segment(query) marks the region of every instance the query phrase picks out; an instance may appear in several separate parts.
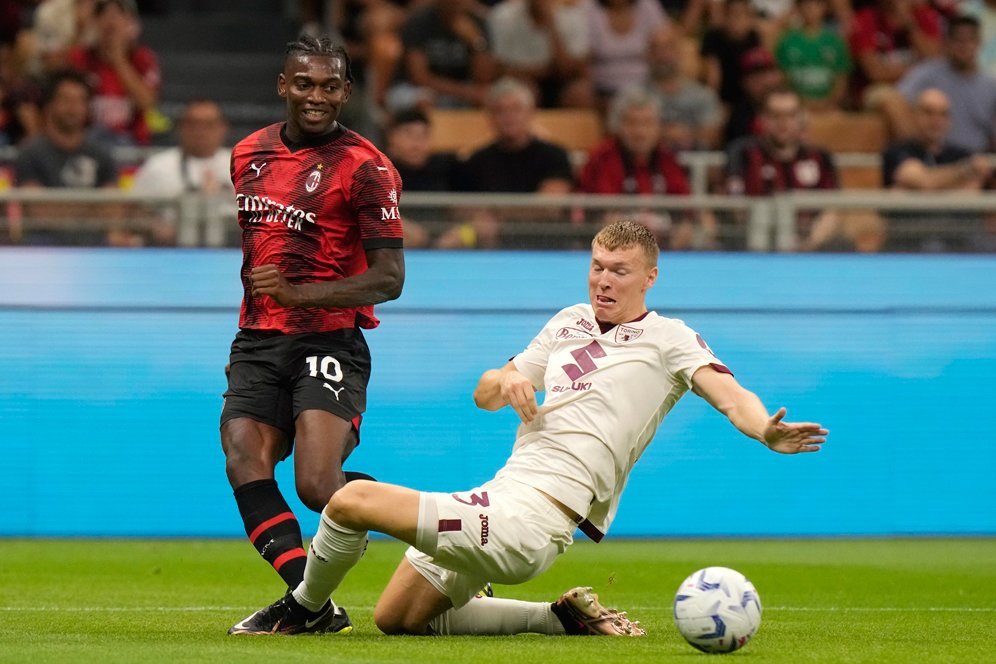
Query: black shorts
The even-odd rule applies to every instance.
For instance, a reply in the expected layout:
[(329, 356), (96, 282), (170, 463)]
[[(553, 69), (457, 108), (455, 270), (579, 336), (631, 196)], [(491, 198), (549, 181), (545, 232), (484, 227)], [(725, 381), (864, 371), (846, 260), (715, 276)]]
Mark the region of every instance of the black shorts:
[(326, 411), (353, 423), (358, 430), (359, 417), (366, 407), (366, 391), (371, 369), (369, 349), (360, 330), (350, 328), (326, 332), (289, 335), (277, 332), (258, 330), (239, 330), (231, 347), (228, 386), (221, 415), (221, 424), (235, 418), (246, 417), (281, 429), (293, 441), (296, 417), (304, 410), (315, 409)]

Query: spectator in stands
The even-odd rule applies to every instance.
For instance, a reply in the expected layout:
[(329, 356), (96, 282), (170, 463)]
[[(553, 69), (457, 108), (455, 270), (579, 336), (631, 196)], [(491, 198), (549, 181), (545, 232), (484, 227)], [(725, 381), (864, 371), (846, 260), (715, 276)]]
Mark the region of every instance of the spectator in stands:
[(34, 13), (32, 29), (35, 36), (38, 65), (42, 71), (58, 71), (69, 66), (69, 53), (75, 47), (89, 47), (96, 39), (96, 31), (94, 11), (95, 0), (42, 0)]
[[(531, 128), (535, 109), (535, 99), (529, 87), (520, 81), (507, 77), (499, 80), (490, 88), (487, 100), (487, 111), (496, 137), (493, 142), (478, 150), (459, 166), (458, 187), (462, 191), (557, 194), (568, 194), (573, 187), (572, 171), (567, 152), (561, 146), (539, 139)], [(499, 226), (496, 214), (492, 211), (478, 211), (469, 225), (450, 230), (440, 239), (439, 246), (445, 248), (468, 246), (490, 247), (496, 245), (499, 239)]]
[[(234, 193), (230, 175), (231, 149), (224, 147), (227, 129), (227, 123), (218, 104), (209, 100), (195, 100), (186, 104), (179, 122), (179, 145), (154, 154), (135, 172), (134, 189), (137, 193), (179, 196), (185, 193)], [(201, 220), (207, 220), (205, 243), (216, 246), (224, 243), (224, 228), (219, 224), (229, 216), (230, 198), (214, 198), (212, 210), (204, 210), (196, 217), (183, 218), (177, 229), (177, 219), (167, 217), (155, 237), (156, 244), (171, 244), (175, 241), (182, 246), (194, 246), (200, 244), (198, 229)]]
[(433, 153), (431, 138), (432, 130), (429, 117), (419, 109), (409, 109), (393, 115), (386, 129), (385, 142), (385, 150), (399, 172), (406, 192), (419, 191), (453, 191), (457, 168), (456, 156), (451, 153)]
[(978, 66), (978, 57), (980, 42), (980, 26), (978, 20), (969, 16), (958, 16), (948, 23), (944, 45), (945, 55), (931, 59), (916, 66), (900, 81), (898, 89), (909, 102), (913, 103), (924, 90), (935, 88), (945, 93), (951, 103), (951, 130), (947, 137), (948, 142), (974, 152), (989, 152), (994, 146), (994, 120), (996, 116), (996, 78), (980, 70)]
[[(40, 135), (26, 143), (19, 152), (14, 168), (16, 186), (27, 188), (115, 188), (117, 181), (117, 171), (109, 149), (87, 136), (88, 113), (91, 91), (85, 79), (78, 72), (66, 71), (54, 75), (46, 86), (42, 102), (43, 129)], [(75, 219), (81, 216), (80, 207), (63, 204), (33, 204), (25, 207), (25, 218), (32, 220)], [(27, 242), (59, 243), (70, 239), (85, 243), (102, 243), (104, 233), (84, 233), (74, 230), (72, 239), (66, 234), (28, 233)], [(117, 235), (111, 235), (112, 243), (122, 243)]]
[(4, 75), (8, 68), (0, 64), (0, 146), (15, 145), (38, 134), (41, 129), (41, 114), (39, 106), (40, 91), (31, 81), (11, 75)]
[(728, 110), (741, 102), (746, 98), (746, 93), (741, 83), (742, 61), (746, 54), (762, 45), (761, 38), (755, 25), (753, 12), (749, 0), (726, 0), (723, 11), (721, 24), (706, 31), (703, 37), (700, 50), (703, 60), (705, 83), (715, 91)]
[[(433, 153), (431, 139), (432, 128), (428, 116), (417, 108), (396, 113), (391, 119), (386, 129), (385, 152), (396, 167), (406, 192), (441, 192), (454, 190), (457, 167), (455, 155), (448, 153)], [(429, 232), (420, 222), (432, 218), (438, 218), (444, 211), (409, 208), (406, 212), (404, 222), (404, 241), (406, 249), (426, 246), (429, 241)]]
[(799, 94), (808, 109), (827, 109), (840, 108), (847, 92), (848, 78), (852, 65), (847, 45), (838, 33), (826, 24), (827, 10), (827, 0), (795, 0), (801, 22), (797, 27), (790, 28), (779, 40), (775, 53), (777, 61), (791, 87)]
[(465, 191), (526, 193), (531, 192), (563, 194), (572, 190), (572, 173), (567, 152), (561, 146), (538, 139), (532, 127), (536, 102), (528, 86), (513, 78), (503, 78), (493, 85), (488, 95), (487, 111), (496, 136), (495, 141), (473, 153), (459, 168), (461, 189)]
[(88, 106), (92, 93), (83, 76), (71, 70), (54, 75), (47, 85), (42, 102), (43, 129), (41, 135), (24, 145), (19, 154), (15, 166), (16, 184), (22, 187), (56, 187), (79, 188), (114, 187), (117, 182), (117, 171), (111, 154), (105, 146), (87, 136), (88, 120)]
[(977, 17), (980, 23), (980, 38), (981, 44), (979, 56), (979, 64), (981, 69), (991, 75), (996, 77), (996, 0), (969, 0), (964, 3), (973, 16)]
[(718, 146), (723, 122), (723, 113), (715, 92), (710, 88), (688, 78), (684, 73), (679, 35), (674, 29), (666, 28), (656, 32), (651, 38), (648, 53), (650, 72), (648, 87), (660, 97), (664, 140), (671, 149), (677, 151), (705, 149), (714, 149)]
[[(915, 102), (913, 115), (916, 132), (913, 138), (893, 144), (886, 149), (882, 157), (883, 184), (888, 188), (915, 191), (977, 191), (984, 188), (991, 182), (992, 168), (988, 158), (947, 142), (950, 127), (951, 103), (945, 93), (937, 89), (927, 89), (919, 94)], [(958, 217), (950, 214), (904, 212), (890, 216), (894, 232), (890, 233), (889, 244), (892, 249), (938, 251), (971, 249), (971, 234), (977, 230), (978, 214)]]
[(940, 51), (940, 16), (927, 3), (910, 0), (876, 0), (873, 4), (862, 9), (855, 14), (853, 30), (850, 37), (851, 53), (856, 65), (853, 80), (853, 92), (859, 107), (882, 113), (894, 136), (908, 136), (913, 131), (907, 104), (894, 86), (918, 61), (937, 55)]
[(25, 27), (28, 3), (11, 0), (0, 1), (0, 145), (15, 145), (39, 133), (41, 121), (38, 103), (41, 96), (39, 86), (31, 79), (27, 61), (33, 39)]
[[(691, 193), (686, 176), (672, 153), (665, 144), (660, 120), (661, 102), (659, 97), (640, 85), (620, 91), (613, 99), (609, 107), (608, 126), (611, 135), (592, 149), (579, 177), (579, 190), (585, 193), (604, 194), (687, 195)], [(645, 209), (635, 212), (627, 212), (626, 217), (635, 219), (647, 226), (658, 240), (658, 244), (673, 249), (687, 249), (695, 244), (700, 246), (708, 244), (707, 238), (698, 238), (692, 221), (694, 214), (678, 214), (682, 222), (672, 224), (672, 217), (667, 211)]]
[[(732, 195), (768, 196), (780, 192), (802, 190), (834, 190), (839, 188), (839, 179), (836, 167), (829, 153), (822, 149), (806, 144), (803, 140), (805, 129), (805, 115), (800, 96), (792, 88), (780, 87), (769, 92), (763, 100), (760, 121), (761, 135), (746, 137), (729, 146), (727, 161), (727, 191)], [(799, 228), (801, 240), (799, 247), (804, 250), (818, 249), (831, 238), (837, 226), (833, 211), (800, 213)]]
[(160, 81), (160, 72), (157, 57), (151, 49), (137, 43), (140, 25), (134, 0), (96, 0), (95, 11), (97, 35), (96, 42), (90, 47), (77, 46), (69, 52), (70, 65), (89, 76), (95, 94), (91, 103), (94, 125), (110, 139), (122, 144), (148, 144), (152, 137), (147, 119), (157, 103)]
[(589, 45), (586, 13), (579, 4), (566, 4), (559, 0), (503, 0), (490, 11), (488, 22), (491, 38), (491, 51), (504, 74), (521, 79), (533, 85), (541, 107), (594, 107), (594, 92), (588, 65)]
[(759, 133), (760, 129), (758, 115), (768, 93), (782, 85), (783, 78), (772, 54), (766, 48), (758, 47), (745, 53), (741, 62), (741, 83), (743, 87), (744, 96), (730, 106), (729, 116), (724, 133), (724, 138), (727, 144), (741, 137)]
[(394, 85), (387, 93), (386, 106), (392, 112), (415, 106), (427, 107), (432, 105), (451, 108), (480, 106), (484, 102), (489, 83), (495, 78), (496, 66), (490, 53), (485, 24), (472, 10), (471, 0), (434, 0), (412, 12), (402, 27), (402, 41), (404, 48), (402, 81)]
[(650, 37), (658, 30), (669, 24), (658, 0), (586, 0), (586, 8), (591, 49), (592, 75), (596, 91), (603, 103), (617, 92), (632, 85), (642, 84), (647, 78), (649, 67), (646, 57)]

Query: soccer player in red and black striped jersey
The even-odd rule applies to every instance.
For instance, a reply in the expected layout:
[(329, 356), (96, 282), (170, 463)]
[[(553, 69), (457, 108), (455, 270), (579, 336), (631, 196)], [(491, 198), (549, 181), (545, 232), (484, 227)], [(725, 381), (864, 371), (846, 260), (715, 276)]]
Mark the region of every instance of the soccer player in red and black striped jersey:
[[(231, 168), (243, 241), (242, 279), (244, 291), (238, 332), (231, 348), (229, 379), (220, 425), (227, 472), (250, 541), (292, 589), (302, 581), (306, 558), (299, 525), (274, 480), (274, 466), (294, 449), (296, 490), (304, 505), (319, 513), (346, 480), (341, 464), (358, 442), (359, 417), (365, 409), (371, 358), (361, 330), (378, 326), (373, 305), (399, 297), (405, 280), (401, 221), (397, 206), (402, 183), (393, 164), (372, 143), (336, 122), (351, 89), (350, 59), (344, 49), (327, 40), (305, 37), (288, 45), (276, 89), (287, 105), (286, 122), (265, 127), (239, 142), (234, 149)], [(322, 617), (324, 631), (344, 632), (351, 628), (345, 613), (330, 603)]]

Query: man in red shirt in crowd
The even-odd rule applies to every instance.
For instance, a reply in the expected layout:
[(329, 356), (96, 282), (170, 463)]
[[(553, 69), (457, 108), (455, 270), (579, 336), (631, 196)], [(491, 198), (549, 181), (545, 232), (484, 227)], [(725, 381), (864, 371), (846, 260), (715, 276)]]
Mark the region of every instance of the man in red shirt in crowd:
[[(404, 281), (402, 226), (398, 203), (402, 183), (392, 162), (365, 138), (336, 122), (351, 90), (350, 60), (345, 50), (325, 38), (304, 37), (288, 46), (276, 89), (287, 105), (286, 122), (270, 125), (241, 140), (233, 150), (232, 171), (244, 256), (241, 274), (244, 291), (238, 331), (231, 348), (229, 379), (221, 419), (221, 439), (226, 458), (226, 469), (247, 534), (255, 548), (293, 590), (302, 581), (306, 558), (300, 527), (274, 480), (274, 465), (294, 452), (297, 495), (307, 507), (319, 513), (346, 480), (341, 464), (358, 442), (359, 417), (364, 410), (372, 360), (361, 330), (378, 326), (373, 305), (399, 297)], [(312, 624), (320, 631), (345, 633), (352, 628), (345, 612), (329, 603)]]
[(894, 136), (910, 136), (914, 130), (908, 105), (895, 88), (896, 84), (918, 61), (941, 54), (941, 17), (928, 3), (911, 0), (876, 0), (873, 4), (862, 9), (855, 14), (849, 46), (855, 62), (853, 95), (862, 109), (881, 112), (886, 119)]
[(99, 0), (95, 7), (97, 42), (89, 48), (74, 47), (68, 55), (70, 65), (87, 76), (94, 93), (91, 103), (91, 115), (94, 126), (103, 132), (106, 138), (116, 143), (145, 145), (150, 142), (151, 134), (145, 114), (157, 104), (160, 82), (160, 70), (156, 55), (149, 47), (137, 44), (139, 25), (137, 9), (133, 0)]
[[(661, 121), (661, 101), (657, 95), (639, 86), (623, 90), (614, 97), (609, 109), (608, 124), (611, 135), (592, 148), (579, 177), (579, 190), (585, 193), (604, 194), (677, 195), (691, 194), (687, 178), (672, 152), (665, 145)], [(661, 244), (667, 244), (673, 249), (688, 248), (694, 237), (694, 229), (690, 223), (672, 224), (672, 220), (666, 211), (646, 210), (629, 215), (648, 227)]]
[[(726, 181), (728, 193), (733, 195), (766, 196), (785, 191), (839, 189), (839, 179), (836, 167), (829, 153), (823, 149), (808, 145), (802, 141), (805, 128), (804, 113), (801, 99), (797, 92), (787, 87), (779, 87), (767, 94), (762, 103), (760, 119), (761, 135), (742, 138), (730, 145), (728, 152)], [(824, 230), (835, 226), (832, 210), (818, 213), (810, 212), (800, 214), (801, 248), (812, 249), (827, 238), (823, 237)]]

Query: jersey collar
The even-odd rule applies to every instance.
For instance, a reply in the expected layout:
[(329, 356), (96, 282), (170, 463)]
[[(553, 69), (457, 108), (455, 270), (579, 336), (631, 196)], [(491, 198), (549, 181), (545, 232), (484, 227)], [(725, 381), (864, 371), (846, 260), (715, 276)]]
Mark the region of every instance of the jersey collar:
[[(599, 326), (601, 333), (604, 334), (610, 330), (618, 324), (600, 321), (596, 318), (596, 322)], [(642, 320), (649, 315), (650, 311), (648, 310), (636, 318), (630, 321), (621, 324), (627, 324), (637, 322)]]
[(281, 141), (288, 150), (293, 153), (303, 149), (319, 147), (329, 144), (344, 134), (347, 129), (337, 122), (333, 130), (325, 134), (319, 136), (309, 137), (297, 142), (292, 141), (287, 135), (286, 130), (286, 122), (282, 125), (279, 132)]

